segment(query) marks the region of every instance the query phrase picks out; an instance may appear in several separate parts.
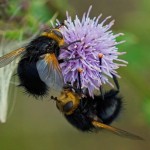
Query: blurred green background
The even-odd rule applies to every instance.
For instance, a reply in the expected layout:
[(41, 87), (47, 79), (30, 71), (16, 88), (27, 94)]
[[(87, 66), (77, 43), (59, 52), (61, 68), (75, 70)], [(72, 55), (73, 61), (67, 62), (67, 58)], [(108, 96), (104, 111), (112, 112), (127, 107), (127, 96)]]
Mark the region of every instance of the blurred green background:
[(97, 16), (101, 13), (103, 13), (103, 19), (107, 16), (111, 15), (116, 21), (113, 27), (113, 31), (117, 33), (121, 32), (125, 33), (125, 36), (119, 37), (118, 40), (125, 40), (127, 42), (118, 46), (120, 51), (125, 51), (128, 53), (121, 57), (129, 62), (128, 66), (120, 68), (118, 72), (123, 77), (119, 80), (121, 88), (121, 93), (124, 99), (124, 109), (119, 117), (113, 125), (139, 135), (145, 139), (145, 141), (136, 141), (119, 137), (104, 131), (97, 133), (82, 133), (78, 131), (69, 124), (56, 108), (55, 103), (50, 101), (36, 100), (24, 94), (23, 90), (10, 84), (9, 100), (11, 103), (15, 100), (15, 107), (12, 113), (8, 117), (6, 124), (0, 124), (0, 150), (51, 150), (49, 149), (58, 150), (78, 150), (82, 149), (91, 150), (110, 150), (140, 150), (144, 149), (148, 150), (150, 147), (150, 84), (150, 44), (149, 40), (150, 30), (150, 1), (146, 0), (84, 0), (80, 1), (58, 0), (42, 0), (44, 1), (36, 0), (25, 1), (13, 0), (0, 0), (0, 39), (5, 38), (6, 43), (26, 40), (44, 28), (44, 27), (53, 16), (58, 14), (58, 19), (63, 21), (65, 18), (65, 13), (67, 9), (73, 17), (76, 13), (81, 17), (84, 12), (88, 10), (89, 6), (94, 5), (91, 13), (91, 17)]

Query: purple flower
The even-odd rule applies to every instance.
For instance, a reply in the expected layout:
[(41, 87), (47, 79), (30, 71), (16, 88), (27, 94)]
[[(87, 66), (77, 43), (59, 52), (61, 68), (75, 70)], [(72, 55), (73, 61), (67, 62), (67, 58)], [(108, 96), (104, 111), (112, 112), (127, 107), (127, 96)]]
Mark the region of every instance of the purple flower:
[(60, 64), (64, 78), (65, 82), (69, 81), (73, 85), (75, 81), (79, 81), (78, 73), (80, 73), (81, 85), (81, 89), (87, 88), (91, 97), (93, 94), (94, 90), (99, 90), (101, 85), (107, 83), (113, 86), (109, 81), (108, 76), (112, 78), (112, 74), (117, 77), (121, 77), (117, 74), (116, 68), (117, 69), (121, 66), (126, 66), (127, 62), (118, 58), (119, 55), (125, 54), (125, 52), (118, 52), (118, 48), (115, 46), (125, 41), (116, 42), (116, 37), (124, 34), (120, 33), (114, 35), (110, 29), (114, 23), (114, 20), (109, 23), (106, 26), (105, 23), (110, 17), (108, 17), (104, 20), (100, 22), (101, 15), (92, 19), (89, 16), (92, 6), (90, 6), (88, 12), (83, 14), (83, 16), (80, 21), (77, 15), (74, 20), (67, 14), (67, 18), (65, 21), (65, 26), (61, 28), (61, 32), (63, 33), (64, 37), (66, 43), (71, 43), (77, 40), (81, 40), (81, 42), (77, 42), (71, 45), (66, 49), (61, 49), (59, 59), (69, 59), (69, 61)]

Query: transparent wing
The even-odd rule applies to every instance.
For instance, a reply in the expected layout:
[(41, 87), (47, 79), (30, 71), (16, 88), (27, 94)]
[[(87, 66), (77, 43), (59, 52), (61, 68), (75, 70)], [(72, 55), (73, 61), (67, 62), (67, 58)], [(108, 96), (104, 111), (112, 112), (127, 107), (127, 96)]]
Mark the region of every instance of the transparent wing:
[(36, 63), (38, 64), (36, 64), (39, 75), (42, 81), (45, 82), (46, 85), (51, 89), (58, 90), (56, 91), (61, 91), (64, 85), (64, 82), (61, 70), (57, 59), (55, 55), (56, 54), (46, 54), (44, 58), (45, 59), (41, 59)]
[(5, 66), (12, 62), (14, 60), (21, 55), (25, 53), (25, 48), (20, 48), (18, 49), (17, 49), (1, 57), (0, 58), (0, 68)]
[(123, 137), (132, 139), (137, 140), (143, 140), (143, 138), (141, 138), (141, 137), (128, 132), (118, 128), (107, 125), (97, 121), (93, 121), (92, 124), (96, 127), (105, 129), (109, 131), (113, 132), (113, 133)]

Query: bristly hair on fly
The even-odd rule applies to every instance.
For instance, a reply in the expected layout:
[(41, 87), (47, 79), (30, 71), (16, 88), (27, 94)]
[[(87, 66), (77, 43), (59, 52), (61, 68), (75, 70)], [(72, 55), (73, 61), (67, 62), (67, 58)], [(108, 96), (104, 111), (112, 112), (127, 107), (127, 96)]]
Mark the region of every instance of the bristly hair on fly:
[[(119, 52), (117, 46), (119, 44), (123, 43), (124, 41), (117, 42), (116, 39), (119, 36), (123, 35), (123, 33), (114, 34), (110, 28), (114, 25), (114, 20), (107, 24), (105, 24), (107, 20), (111, 18), (110, 16), (103, 20), (104, 21), (99, 21), (102, 15), (100, 15), (91, 19), (89, 16), (92, 6), (90, 6), (88, 12), (83, 14), (81, 21), (77, 16), (73, 20), (67, 11), (67, 18), (64, 22), (65, 26), (60, 29), (64, 37), (66, 43), (71, 43), (76, 40), (82, 41), (73, 44), (66, 48), (68, 49), (61, 48), (59, 58), (60, 59), (68, 58), (69, 61), (61, 63), (60, 66), (61, 67), (65, 82), (71, 82), (72, 85), (77, 81), (79, 88), (84, 89), (88, 89), (89, 95), (94, 98), (94, 90), (98, 90), (102, 85), (107, 83), (113, 87), (113, 84), (110, 82), (108, 77), (113, 78), (113, 76), (118, 78), (120, 77), (116, 71), (119, 67), (127, 65), (127, 62), (117, 57), (126, 53), (124, 52)], [(59, 21), (56, 22), (60, 25)]]

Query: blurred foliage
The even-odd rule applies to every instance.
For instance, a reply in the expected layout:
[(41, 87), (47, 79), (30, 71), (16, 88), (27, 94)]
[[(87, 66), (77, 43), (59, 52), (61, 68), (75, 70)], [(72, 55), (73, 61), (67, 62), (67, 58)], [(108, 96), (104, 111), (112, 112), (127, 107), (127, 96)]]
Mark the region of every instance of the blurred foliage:
[(142, 104), (143, 108), (143, 112), (145, 113), (145, 118), (150, 125), (150, 98), (146, 98), (148, 99), (145, 99), (143, 105)]
[[(24, 0), (20, 1), (21, 0), (14, 0), (16, 1), (11, 0), (7, 1), (8, 0), (3, 0), (0, 4), (0, 25), (1, 27), (0, 32), (0, 36), (2, 36), (3, 35), (6, 39), (11, 40), (22, 40), (26, 39), (39, 31), (43, 30), (46, 25), (50, 26), (50, 22), (49, 22), (52, 18), (56, 20), (57, 15), (59, 15), (59, 19), (64, 18), (65, 12), (66, 11), (65, 7), (62, 7), (62, 1), (58, 0), (54, 1), (40, 0), (35, 0), (37, 1), (32, 0), (28, 1)], [(68, 5), (67, 0), (63, 0), (63, 5), (67, 7)], [(57, 10), (62, 10), (60, 11)], [(55, 18), (52, 17), (54, 16)]]
[[(129, 80), (132, 80), (133, 83), (135, 81), (134, 85), (135, 83), (139, 89), (140, 91), (141, 87), (143, 89), (141, 92), (144, 96), (146, 92), (147, 95), (150, 95), (149, 91), (150, 87), (149, 83), (144, 81), (145, 80), (149, 81), (148, 80), (150, 79), (146, 78), (146, 74), (150, 73), (149, 72), (148, 67), (149, 69), (150, 63), (149, 55), (147, 55), (146, 50), (148, 53), (148, 45), (143, 45), (139, 42), (138, 38), (135, 34), (126, 32), (125, 33), (124, 31), (125, 35), (118, 38), (118, 40), (125, 40), (126, 42), (118, 46), (120, 50), (127, 52), (127, 54), (123, 56), (122, 57), (126, 60), (127, 60), (129, 64), (128, 65), (128, 73), (125, 73), (129, 75), (128, 76)], [(144, 89), (147, 88), (147, 90)]]
[(141, 98), (140, 101), (141, 107), (140, 107), (146, 117), (145, 116), (145, 121), (149, 123), (150, 123), (150, 99), (147, 97), (150, 97), (150, 83), (149, 85), (150, 77), (150, 62), (149, 43), (146, 42), (148, 41), (143, 41), (139, 39), (138, 32), (134, 34), (135, 33), (129, 33), (125, 32), (125, 36), (117, 38), (120, 40), (126, 40), (126, 42), (125, 43), (118, 46), (119, 48), (120, 49), (127, 52), (127, 54), (123, 56), (122, 57), (129, 62), (128, 67), (127, 69), (122, 71), (127, 77), (129, 81), (133, 84), (136, 89), (137, 93)]

